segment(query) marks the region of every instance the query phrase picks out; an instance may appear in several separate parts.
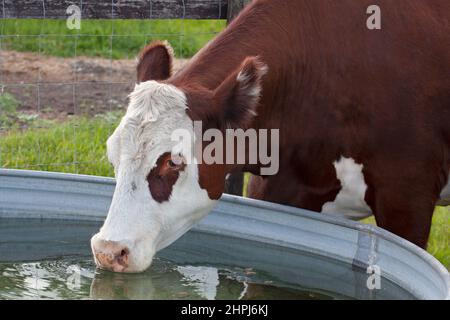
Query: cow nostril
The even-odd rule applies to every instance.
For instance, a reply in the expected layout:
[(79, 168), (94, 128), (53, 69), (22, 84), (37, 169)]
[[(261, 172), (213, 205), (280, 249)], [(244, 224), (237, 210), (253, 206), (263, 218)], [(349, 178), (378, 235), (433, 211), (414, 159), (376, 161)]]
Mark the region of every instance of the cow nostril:
[(127, 255), (128, 255), (128, 250), (126, 249), (122, 249), (120, 253), (120, 256), (123, 257)]

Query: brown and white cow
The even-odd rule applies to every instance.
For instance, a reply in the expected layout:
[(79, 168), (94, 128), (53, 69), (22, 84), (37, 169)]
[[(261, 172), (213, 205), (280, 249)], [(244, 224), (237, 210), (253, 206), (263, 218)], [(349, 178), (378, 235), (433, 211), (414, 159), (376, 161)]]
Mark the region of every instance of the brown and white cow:
[[(399, 235), (422, 247), (426, 246), (434, 207), (437, 203), (450, 204), (450, 189), (447, 185), (450, 163), (450, 0), (377, 0), (382, 16), (380, 31), (366, 28), (366, 10), (373, 0), (293, 0), (287, 1), (255, 0), (222, 32), (196, 55), (187, 66), (172, 76), (172, 51), (166, 44), (159, 42), (147, 46), (140, 55), (137, 69), (138, 83), (131, 94), (129, 107), (119, 126), (108, 140), (108, 156), (115, 169), (117, 185), (106, 221), (91, 242), (96, 262), (100, 267), (116, 271), (137, 272), (146, 269), (157, 251), (170, 244), (210, 211), (223, 192), (226, 174), (237, 172), (251, 172), (248, 196), (330, 214), (335, 213), (356, 219), (374, 213), (378, 225)], [(204, 128), (280, 128), (280, 166), (277, 175), (259, 176), (260, 165), (195, 164), (175, 161), (170, 133), (180, 127), (192, 132), (194, 120), (202, 120)]]

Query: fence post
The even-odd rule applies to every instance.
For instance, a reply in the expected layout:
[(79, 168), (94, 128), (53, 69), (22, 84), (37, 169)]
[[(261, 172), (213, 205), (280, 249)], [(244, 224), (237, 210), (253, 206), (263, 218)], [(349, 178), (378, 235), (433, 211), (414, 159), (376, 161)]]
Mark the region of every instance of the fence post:
[(227, 19), (227, 23), (229, 24), (247, 4), (251, 2), (251, 0), (228, 0)]

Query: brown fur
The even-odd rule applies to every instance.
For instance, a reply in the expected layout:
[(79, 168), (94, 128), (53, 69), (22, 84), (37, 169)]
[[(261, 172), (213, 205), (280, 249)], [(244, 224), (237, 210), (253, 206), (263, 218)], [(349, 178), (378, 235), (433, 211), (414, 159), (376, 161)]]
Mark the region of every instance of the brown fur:
[(154, 168), (150, 172), (147, 177), (148, 186), (153, 199), (158, 202), (168, 201), (172, 192), (173, 186), (177, 180), (181, 171), (183, 171), (185, 167), (184, 163), (177, 165), (169, 165), (169, 161), (171, 161), (171, 153), (163, 153), (158, 159)]
[(171, 76), (172, 72), (173, 58), (173, 50), (167, 42), (163, 41), (156, 41), (142, 49), (138, 57), (137, 72), (137, 78), (138, 82), (141, 82), (149, 80), (164, 80)]
[[(369, 0), (271, 0), (259, 0), (252, 3), (220, 34), (194, 57), (189, 65), (167, 80), (187, 94), (191, 118), (200, 118), (209, 126), (222, 127), (224, 118), (231, 120), (235, 127), (239, 124), (254, 128), (280, 128), (280, 170), (277, 175), (252, 179), (249, 185), (249, 195), (256, 198), (318, 211), (325, 202), (334, 200), (341, 187), (332, 163), (342, 156), (350, 157), (364, 166), (363, 175), (367, 185), (366, 200), (375, 214), (378, 225), (424, 247), (428, 239), (433, 209), (441, 190), (447, 182), (450, 164), (450, 0), (377, 0), (382, 12), (382, 30), (370, 30), (366, 28), (366, 8), (373, 3)], [(246, 58), (255, 56), (268, 65), (269, 71), (262, 81), (263, 92), (257, 110), (258, 116), (249, 120), (244, 109), (232, 101), (238, 97), (227, 84)], [(259, 174), (259, 165), (238, 167), (202, 164), (200, 168), (200, 183), (214, 199), (222, 194), (225, 174), (238, 170)], [(215, 91), (224, 89), (218, 102), (214, 103)], [(225, 113), (217, 112), (217, 104)], [(256, 76), (258, 67), (251, 72)]]

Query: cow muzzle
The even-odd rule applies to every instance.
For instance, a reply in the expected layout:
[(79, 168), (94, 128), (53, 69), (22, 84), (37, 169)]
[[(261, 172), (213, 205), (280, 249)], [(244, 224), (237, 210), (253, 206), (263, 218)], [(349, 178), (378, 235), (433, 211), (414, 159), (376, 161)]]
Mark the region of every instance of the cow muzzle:
[(131, 272), (129, 271), (130, 250), (128, 246), (123, 243), (114, 241), (100, 240), (93, 240), (92, 243), (92, 249), (94, 257), (96, 263), (99, 268), (116, 272)]

